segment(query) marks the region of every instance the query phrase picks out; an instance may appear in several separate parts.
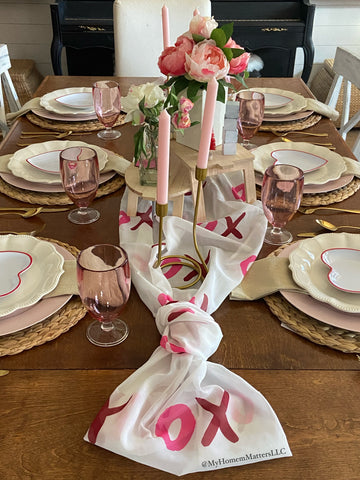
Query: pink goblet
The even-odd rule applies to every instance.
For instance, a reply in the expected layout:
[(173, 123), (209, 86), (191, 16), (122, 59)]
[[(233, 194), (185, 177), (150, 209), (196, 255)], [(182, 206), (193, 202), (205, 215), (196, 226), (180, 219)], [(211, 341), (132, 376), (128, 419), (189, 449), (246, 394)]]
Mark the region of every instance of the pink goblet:
[(300, 204), (302, 196), (304, 181), (304, 174), (302, 170), (294, 166), (285, 164), (278, 164), (272, 165), (266, 169), (263, 180), (261, 197), (264, 213), (269, 222), (272, 226), (267, 229), (264, 242), (274, 245), (282, 245), (290, 242), (293, 238), (290, 232), (282, 229), (296, 212)]
[(93, 92), (94, 108), (99, 121), (107, 128), (98, 132), (98, 137), (107, 140), (114, 140), (121, 136), (120, 132), (112, 129), (120, 114), (121, 110), (121, 96), (119, 84), (113, 81), (99, 81), (94, 83), (92, 91)]
[(239, 111), (237, 123), (238, 130), (243, 139), (243, 143), (241, 143), (242, 147), (249, 149), (257, 147), (248, 141), (255, 135), (262, 123), (264, 115), (265, 96), (261, 93), (247, 90), (242, 90), (236, 95), (236, 99), (239, 103)]
[(131, 281), (130, 268), (126, 252), (120, 247), (108, 244), (91, 246), (80, 252), (77, 258), (77, 278), (80, 297), (88, 312), (97, 320), (89, 325), (86, 334), (89, 341), (96, 345), (105, 347), (117, 345), (126, 339), (129, 331), (126, 323), (118, 318), (130, 295)]

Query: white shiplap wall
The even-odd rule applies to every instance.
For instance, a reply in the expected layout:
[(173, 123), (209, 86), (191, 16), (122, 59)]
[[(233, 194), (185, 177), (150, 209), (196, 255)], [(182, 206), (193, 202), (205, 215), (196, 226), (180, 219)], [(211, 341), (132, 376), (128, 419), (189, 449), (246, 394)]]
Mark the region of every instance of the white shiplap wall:
[[(313, 39), (315, 50), (314, 63), (309, 82), (320, 68), (324, 60), (328, 58), (334, 58), (337, 45), (351, 50), (360, 55), (360, 0), (313, 0), (312, 3), (316, 5), (313, 33)], [(303, 52), (298, 48), (295, 63), (295, 75), (302, 71), (303, 63)]]
[(50, 3), (56, 3), (52, 0), (0, 0), (0, 43), (4, 43), (8, 45), (10, 57), (16, 59), (34, 59), (38, 70), (44, 75), (53, 74), (50, 51), (52, 38), (52, 27), (51, 22)]

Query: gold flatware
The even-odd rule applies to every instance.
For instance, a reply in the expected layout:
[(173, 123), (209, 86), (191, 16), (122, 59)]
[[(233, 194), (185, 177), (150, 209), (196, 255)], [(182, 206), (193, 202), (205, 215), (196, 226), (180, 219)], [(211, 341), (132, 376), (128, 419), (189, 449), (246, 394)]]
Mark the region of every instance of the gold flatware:
[(40, 207), (26, 208), (16, 207), (12, 208), (8, 208), (4, 207), (5, 208), (0, 208), (0, 215), (14, 214), (19, 215), (23, 218), (29, 218), (35, 216), (40, 213), (46, 213), (59, 212), (68, 211), (71, 207), (51, 208)]
[[(323, 143), (311, 142), (312, 145), (323, 146), (329, 148), (331, 150), (335, 150), (335, 147), (331, 144), (333, 143)], [(281, 137), (281, 140), (284, 142), (290, 142), (295, 143), (297, 142), (293, 142), (287, 138), (283, 137)]]
[(31, 231), (20, 232), (12, 231), (0, 231), (0, 234), (3, 235), (7, 234), (22, 235), (36, 236), (37, 235), (44, 230), (45, 226), (45, 224), (39, 228), (35, 230)]
[(45, 131), (39, 132), (32, 132), (22, 131), (21, 134), (21, 136), (28, 136), (28, 135), (32, 136), (53, 135), (57, 135), (62, 133), (66, 133), (72, 135), (90, 135), (94, 132), (75, 132), (71, 131), (67, 132)]
[(49, 136), (53, 136), (57, 139), (61, 139), (71, 135), (72, 133), (72, 131), (68, 131), (70, 132), (65, 132), (57, 133), (55, 132), (50, 134), (48, 133), (45, 134), (41, 133), (34, 133), (33, 135), (27, 134), (21, 134), (20, 138), (24, 139), (26, 138), (27, 139), (34, 138), (43, 137), (43, 135)]
[(298, 134), (306, 136), (306, 135), (311, 136), (322, 137), (326, 137), (329, 135), (326, 133), (315, 133), (300, 131), (295, 131), (279, 132), (275, 130), (270, 130), (273, 134), (280, 137), (284, 137), (288, 135), (294, 134)]
[(336, 232), (337, 230), (347, 228), (351, 229), (355, 229), (360, 230), (360, 226), (343, 225), (337, 226), (333, 224), (332, 223), (322, 219), (315, 219), (316, 223), (317, 223), (324, 228), (333, 232)]
[(301, 207), (297, 210), (304, 214), (311, 214), (320, 209), (323, 210), (329, 210), (345, 212), (350, 213), (355, 213), (360, 214), (360, 210), (352, 209), (347, 209), (332, 207), (327, 207), (323, 206), (325, 207), (307, 208)]
[(298, 232), (297, 237), (314, 237), (318, 235), (318, 233), (312, 232), (301, 232), (303, 233), (299, 233)]

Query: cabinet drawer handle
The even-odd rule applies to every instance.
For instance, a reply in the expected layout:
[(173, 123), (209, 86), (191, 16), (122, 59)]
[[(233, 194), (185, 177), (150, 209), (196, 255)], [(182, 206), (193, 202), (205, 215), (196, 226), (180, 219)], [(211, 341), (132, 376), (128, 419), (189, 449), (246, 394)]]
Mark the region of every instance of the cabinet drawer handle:
[(289, 30), (287, 28), (271, 27), (265, 27), (267, 28), (262, 28), (261, 31), (268, 32), (281, 32)]

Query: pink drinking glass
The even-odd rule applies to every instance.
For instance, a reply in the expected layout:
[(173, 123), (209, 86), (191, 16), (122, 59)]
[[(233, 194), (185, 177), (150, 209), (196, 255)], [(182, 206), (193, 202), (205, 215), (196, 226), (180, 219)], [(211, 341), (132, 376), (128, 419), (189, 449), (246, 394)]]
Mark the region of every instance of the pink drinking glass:
[(107, 347), (117, 345), (126, 339), (129, 331), (126, 323), (118, 318), (129, 298), (131, 285), (131, 279), (130, 268), (127, 253), (120, 247), (109, 244), (91, 246), (80, 252), (77, 258), (77, 277), (79, 293), (82, 302), (88, 311), (96, 320), (88, 326), (86, 334), (89, 341), (98, 346)]
[(88, 147), (71, 147), (60, 151), (60, 170), (63, 187), (66, 193), (78, 208), (70, 211), (68, 218), (72, 223), (81, 224), (88, 224), (98, 220), (100, 214), (97, 210), (88, 207), (94, 198), (95, 198), (99, 183), (99, 165), (96, 151)]
[(95, 111), (99, 121), (107, 128), (98, 132), (98, 137), (107, 140), (113, 140), (118, 138), (122, 135), (119, 131), (111, 129), (120, 115), (121, 109), (121, 93), (119, 84), (110, 80), (105, 81), (99, 81), (93, 84), (92, 91)]
[(242, 146), (248, 149), (256, 148), (256, 145), (249, 142), (250, 139), (255, 135), (262, 123), (264, 115), (264, 109), (265, 99), (262, 93), (246, 90), (242, 90), (236, 95), (236, 99), (239, 103), (239, 111), (237, 123), (238, 131), (243, 139)]
[(269, 222), (272, 226), (267, 229), (264, 242), (274, 245), (282, 245), (290, 242), (293, 238), (290, 232), (283, 230), (283, 228), (296, 212), (300, 204), (302, 196), (304, 181), (304, 174), (302, 170), (292, 165), (280, 164), (272, 165), (266, 169), (263, 180), (262, 186), (261, 197), (264, 213)]

